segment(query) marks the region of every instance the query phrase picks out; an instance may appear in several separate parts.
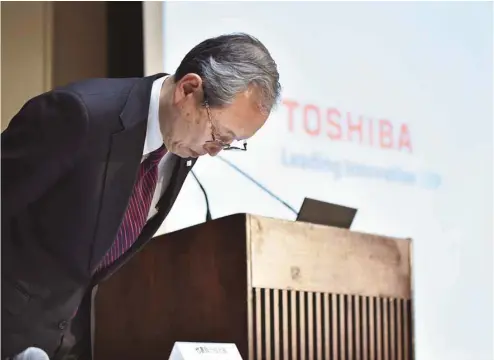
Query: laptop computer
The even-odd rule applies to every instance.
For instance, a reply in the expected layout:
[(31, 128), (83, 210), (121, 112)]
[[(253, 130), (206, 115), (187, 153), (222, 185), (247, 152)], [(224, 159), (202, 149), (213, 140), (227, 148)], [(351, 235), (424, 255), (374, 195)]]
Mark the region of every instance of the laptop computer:
[(346, 229), (350, 229), (357, 212), (357, 209), (335, 204), (325, 202), (309, 198), (305, 198), (299, 212), (296, 220), (299, 221), (322, 225), (337, 227)]

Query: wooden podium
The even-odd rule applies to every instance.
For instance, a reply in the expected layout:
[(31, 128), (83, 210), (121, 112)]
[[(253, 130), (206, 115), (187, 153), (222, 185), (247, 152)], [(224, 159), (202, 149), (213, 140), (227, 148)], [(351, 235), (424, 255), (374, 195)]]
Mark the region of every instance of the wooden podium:
[(167, 360), (175, 341), (226, 342), (235, 343), (244, 359), (302, 360), (327, 359), (409, 360), (413, 358), (411, 290), (411, 245), (409, 240), (392, 238), (354, 232), (345, 229), (239, 214), (219, 219), (176, 232), (154, 238), (145, 248), (109, 279), (100, 285), (94, 304), (95, 317), (94, 360), (121, 360), (126, 359)]

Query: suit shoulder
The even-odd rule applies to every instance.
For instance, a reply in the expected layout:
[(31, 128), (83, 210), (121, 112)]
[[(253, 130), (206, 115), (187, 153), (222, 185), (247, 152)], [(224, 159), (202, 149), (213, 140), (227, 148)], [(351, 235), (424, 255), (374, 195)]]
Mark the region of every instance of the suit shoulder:
[(123, 78), (119, 79), (111, 78), (96, 78), (94, 79), (89, 79), (72, 83), (56, 89), (75, 93), (83, 101), (88, 111), (91, 122), (98, 122), (102, 121), (107, 122), (113, 119), (116, 121), (125, 104), (132, 89), (141, 78)]
[(82, 96), (101, 95), (107, 94), (128, 93), (130, 90), (140, 78), (91, 78), (93, 79), (88, 79), (70, 83), (66, 85), (56, 88), (59, 90), (65, 90), (75, 92)]

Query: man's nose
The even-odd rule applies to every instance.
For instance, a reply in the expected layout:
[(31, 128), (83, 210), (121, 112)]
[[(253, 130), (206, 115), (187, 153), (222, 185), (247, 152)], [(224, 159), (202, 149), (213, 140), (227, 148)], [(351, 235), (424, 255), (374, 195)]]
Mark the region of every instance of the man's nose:
[(205, 145), (204, 148), (209, 155), (212, 156), (216, 156), (222, 149), (222, 147), (218, 145), (209, 143)]
[(215, 156), (223, 149), (221, 148), (218, 148), (214, 149), (208, 150), (208, 154), (211, 156)]

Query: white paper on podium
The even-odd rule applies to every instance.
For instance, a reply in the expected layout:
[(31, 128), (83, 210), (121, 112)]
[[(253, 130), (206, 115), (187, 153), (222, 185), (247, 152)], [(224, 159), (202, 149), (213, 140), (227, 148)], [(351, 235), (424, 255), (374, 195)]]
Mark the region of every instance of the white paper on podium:
[(187, 342), (176, 342), (172, 350), (169, 360), (211, 360), (215, 359), (228, 360), (243, 360), (235, 344), (229, 343), (209, 343)]

